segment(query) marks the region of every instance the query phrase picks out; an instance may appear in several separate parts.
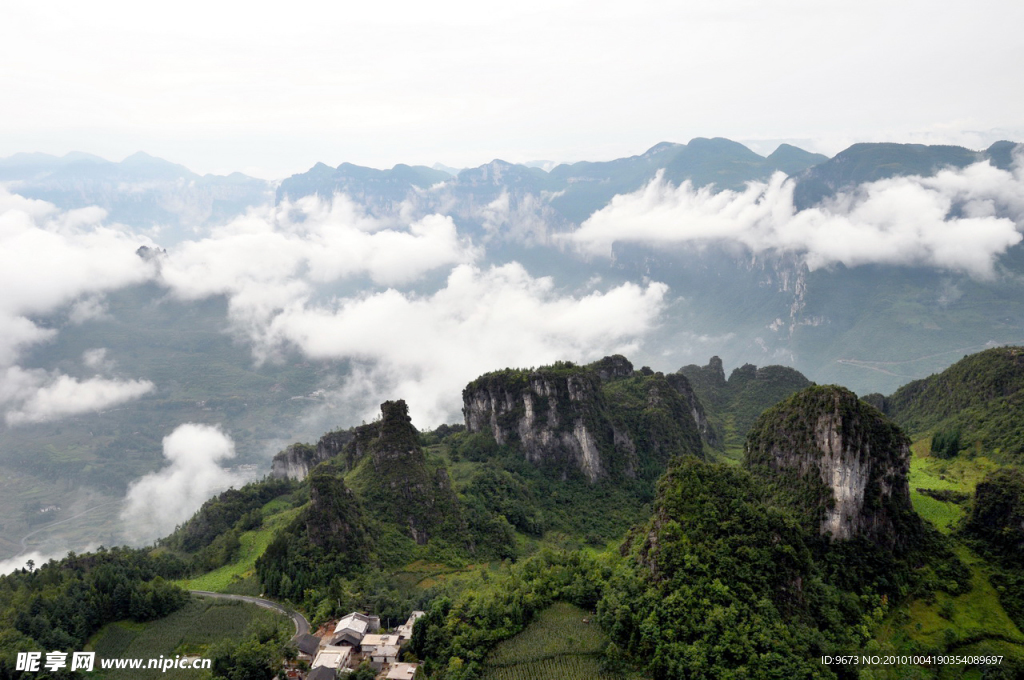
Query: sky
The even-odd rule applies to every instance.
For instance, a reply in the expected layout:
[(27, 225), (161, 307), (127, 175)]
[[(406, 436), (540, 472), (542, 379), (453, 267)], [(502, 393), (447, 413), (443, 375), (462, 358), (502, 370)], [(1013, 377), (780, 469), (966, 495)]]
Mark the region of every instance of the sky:
[(91, 2), (13, 0), (4, 4), (0, 33), (0, 92), (0, 157), (27, 150), (61, 155), (75, 149), (118, 160), (141, 149), (204, 173), (240, 171), (266, 178), (282, 178), (319, 162), (389, 167), (397, 163), (474, 167), (497, 157), (510, 161), (607, 159), (641, 152), (658, 142), (717, 136), (739, 140), (766, 154), (782, 139), (832, 155), (855, 141), (906, 141), (961, 144), (978, 149), (1000, 138), (1024, 140), (1024, 97), (1019, 67), (1024, 61), (1024, 4), (1008, 0), (902, 2), (809, 0), (634, 3), (552, 0), (497, 4), (462, 1), (349, 3), (299, 2)]

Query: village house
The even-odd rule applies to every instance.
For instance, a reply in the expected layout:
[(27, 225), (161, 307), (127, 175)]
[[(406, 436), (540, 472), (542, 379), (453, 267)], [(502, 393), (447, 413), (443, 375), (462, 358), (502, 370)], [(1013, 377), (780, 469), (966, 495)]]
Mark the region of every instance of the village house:
[(332, 669), (336, 672), (340, 669), (347, 668), (354, 647), (345, 645), (341, 646), (329, 646), (323, 648), (316, 657), (312, 664), (312, 668), (324, 667)]
[(386, 676), (386, 680), (411, 680), (415, 675), (419, 664), (403, 663), (398, 663), (393, 665)]
[(425, 616), (424, 612), (414, 611), (406, 623), (390, 633), (380, 633), (380, 617), (355, 612), (350, 613), (336, 623), (333, 634), (322, 640), (314, 635), (305, 634), (294, 639), (301, 659), (313, 658), (307, 680), (335, 680), (343, 674), (348, 673), (362, 661), (367, 661), (375, 671), (390, 679), (411, 678), (415, 675), (417, 664), (398, 663), (401, 647), (411, 639), (413, 627), (418, 618)]
[(366, 634), (363, 639), (360, 646), (361, 651), (365, 654), (369, 654), (374, 648), (384, 646), (392, 646), (397, 647), (401, 645), (401, 641), (399, 636), (395, 634)]
[(392, 645), (381, 645), (373, 648), (369, 653), (370, 663), (371, 668), (378, 671), (382, 670), (385, 666), (395, 664), (397, 661), (399, 653), (399, 647)]
[(396, 631), (400, 639), (401, 643), (403, 643), (411, 639), (413, 627), (416, 621), (427, 614), (425, 612), (416, 610), (418, 611), (413, 611), (406, 623), (398, 627)]
[(306, 674), (306, 680), (338, 680), (338, 671), (332, 668), (329, 668), (325, 666), (318, 666)]
[(298, 650), (298, 658), (305, 661), (310, 662), (317, 656), (320, 648), (321, 639), (309, 633), (305, 633), (293, 639)]
[(311, 670), (306, 676), (305, 680), (336, 680), (338, 676), (338, 670), (324, 666), (320, 666)]
[(380, 630), (380, 620), (378, 616), (370, 616), (356, 612), (352, 612), (340, 620), (336, 626), (330, 641), (330, 645), (348, 645), (354, 647), (360, 646), (365, 635), (369, 633), (374, 633)]

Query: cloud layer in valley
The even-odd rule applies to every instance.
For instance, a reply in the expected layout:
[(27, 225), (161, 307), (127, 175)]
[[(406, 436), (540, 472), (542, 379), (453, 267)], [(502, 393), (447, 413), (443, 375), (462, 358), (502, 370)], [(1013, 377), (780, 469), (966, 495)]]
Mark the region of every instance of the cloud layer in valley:
[[(373, 415), (381, 399), (405, 397), (419, 426), (443, 423), (458, 415), (462, 387), (480, 373), (509, 365), (532, 365), (564, 358), (597, 358), (608, 352), (629, 350), (656, 323), (667, 289), (661, 284), (628, 284), (606, 291), (575, 295), (558, 291), (552, 279), (532, 277), (519, 263), (483, 268), (473, 265), (483, 252), (458, 234), (451, 218), (433, 213), (406, 225), (366, 217), (347, 197), (337, 195), (328, 201), (314, 196), (247, 214), (200, 241), (181, 244), (161, 260), (161, 280), (180, 298), (197, 298), (224, 293), (229, 299), (229, 316), (236, 330), (248, 338), (258, 359), (271, 358), (292, 347), (315, 359), (350, 359), (354, 370), (341, 390), (332, 395), (354, 422)], [(317, 292), (334, 282), (366, 276), (372, 284), (359, 293), (325, 298)], [(408, 286), (435, 269), (450, 272), (442, 287), (428, 294), (411, 291)]]
[(521, 265), (514, 263), (484, 270), (467, 264), (454, 268), (443, 288), (426, 296), (392, 290), (339, 300), (329, 305), (294, 304), (275, 316), (267, 330), (264, 341), (295, 346), (313, 358), (352, 358), (354, 371), (342, 389), (333, 396), (365, 418), (374, 416), (379, 402), (386, 398), (406, 398), (415, 423), (422, 428), (458, 419), (462, 388), (479, 374), (508, 366), (519, 367), (539, 365), (561, 359), (588, 360), (616, 352), (631, 353), (655, 325), (664, 305), (668, 287), (658, 282), (642, 286), (628, 283), (603, 291), (576, 296), (558, 291), (550, 278), (533, 278)]
[(222, 468), (220, 462), (235, 457), (235, 447), (230, 437), (217, 427), (190, 423), (179, 426), (163, 440), (163, 454), (168, 463), (166, 467), (142, 477), (130, 485), (121, 517), (125, 525), (125, 535), (136, 543), (148, 542), (172, 532), (176, 526), (190, 518), (208, 498), (233, 486), (238, 487), (249, 481), (244, 476)]
[(80, 318), (101, 312), (95, 296), (152, 278), (154, 269), (134, 254), (140, 242), (132, 235), (103, 223), (106, 215), (98, 207), (62, 212), (50, 204), (17, 196), (0, 189), (0, 306), (0, 408), (8, 425), (51, 420), (64, 416), (105, 408), (135, 398), (153, 389), (151, 382), (98, 375), (84, 379), (41, 369), (24, 369), (17, 362), (27, 347), (54, 338), (58, 330), (40, 325), (33, 319), (75, 302), (91, 303), (91, 311), (78, 309)]
[(746, 190), (713, 192), (710, 188), (695, 189), (686, 181), (676, 188), (659, 176), (638, 192), (618, 196), (564, 238), (587, 254), (609, 256), (616, 241), (660, 246), (685, 243), (738, 242), (755, 252), (778, 251), (801, 253), (811, 270), (839, 263), (851, 267), (870, 263), (935, 267), (990, 279), (998, 256), (1022, 240), (1020, 230), (1024, 223), (1024, 171), (1019, 164), (1010, 173), (980, 162), (960, 170), (944, 170), (931, 177), (900, 177), (867, 183), (815, 207), (797, 212), (793, 204), (794, 182), (777, 173), (768, 183), (750, 183)]
[(348, 197), (337, 195), (328, 200), (313, 196), (255, 210), (214, 231), (209, 238), (179, 244), (161, 263), (160, 279), (177, 296), (186, 300), (225, 294), (229, 300), (232, 322), (257, 339), (278, 312), (316, 295), (318, 287), (363, 276), (373, 285), (400, 286), (414, 282), (433, 270), (475, 260), (482, 254), (470, 241), (459, 236), (452, 218), (434, 214), (405, 224), (368, 217)]

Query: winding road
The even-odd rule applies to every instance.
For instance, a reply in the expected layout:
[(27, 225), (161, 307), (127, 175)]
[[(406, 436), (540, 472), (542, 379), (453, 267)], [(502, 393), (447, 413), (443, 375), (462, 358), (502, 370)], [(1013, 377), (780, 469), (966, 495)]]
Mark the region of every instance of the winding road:
[(310, 633), (310, 625), (303, 615), (276, 602), (258, 597), (230, 594), (226, 594), (200, 590), (191, 590), (188, 592), (199, 596), (240, 601), (245, 602), (276, 611), (290, 617), (295, 625), (296, 632), (292, 639)]
[(124, 499), (118, 499), (94, 506), (67, 518), (48, 523), (34, 530), (27, 534), (21, 539), (20, 543), (22, 550), (19, 554), (14, 556), (14, 559), (30, 551), (27, 543), (28, 539), (35, 535), (47, 530), (55, 526), (69, 522), (84, 516), (90, 513), (94, 510), (111, 505), (124, 503)]

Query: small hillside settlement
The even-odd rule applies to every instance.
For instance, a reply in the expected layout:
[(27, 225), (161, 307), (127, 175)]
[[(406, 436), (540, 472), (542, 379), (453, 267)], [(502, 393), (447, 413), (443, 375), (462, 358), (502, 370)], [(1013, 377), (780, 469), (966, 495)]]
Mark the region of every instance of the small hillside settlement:
[[(389, 633), (381, 634), (380, 617), (353, 612), (340, 619), (333, 628), (333, 632), (320, 636), (307, 633), (296, 637), (294, 641), (298, 649), (298, 663), (286, 671), (287, 677), (299, 680), (334, 680), (353, 671), (366, 661), (382, 680), (413, 680), (419, 664), (400, 662), (401, 648), (411, 639), (414, 623), (426, 613), (414, 610), (408, 620)], [(308, 667), (310, 671), (303, 673), (303, 667)]]

